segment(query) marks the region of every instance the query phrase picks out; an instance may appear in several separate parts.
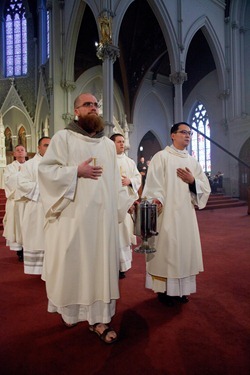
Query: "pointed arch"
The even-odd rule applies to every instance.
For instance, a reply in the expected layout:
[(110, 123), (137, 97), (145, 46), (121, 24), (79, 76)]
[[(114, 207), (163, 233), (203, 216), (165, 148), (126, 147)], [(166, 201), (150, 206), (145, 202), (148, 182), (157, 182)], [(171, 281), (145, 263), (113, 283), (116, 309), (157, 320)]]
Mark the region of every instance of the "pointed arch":
[(4, 132), (5, 140), (5, 145), (7, 153), (9, 151), (13, 151), (12, 134), (12, 133), (11, 129), (7, 126)]
[(22, 0), (9, 0), (5, 2), (4, 15), (4, 29), (5, 37), (4, 41), (5, 69), (5, 77), (22, 76), (27, 74), (27, 63), (28, 59), (27, 52), (27, 23), (26, 6)]
[(19, 126), (18, 133), (18, 139), (17, 144), (23, 145), (25, 148), (26, 150), (27, 148), (26, 131), (24, 126), (22, 124)]
[[(171, 69), (173, 71), (177, 70), (178, 64), (178, 47), (177, 38), (170, 15), (169, 14), (166, 5), (162, 2), (158, 2), (151, 0), (147, 0), (159, 24), (163, 34), (166, 43), (170, 61)], [(113, 22), (113, 30), (114, 44), (117, 45), (118, 43), (119, 33), (124, 16), (128, 8), (132, 4), (133, 0), (125, 2), (120, 2), (115, 10), (116, 17), (114, 17)]]
[(186, 61), (189, 46), (195, 33), (200, 29), (205, 37), (211, 50), (216, 66), (217, 74), (220, 90), (224, 90), (228, 89), (227, 85), (226, 70), (225, 56), (221, 46), (220, 42), (216, 33), (210, 21), (206, 16), (202, 16), (195, 21), (190, 28), (185, 36), (184, 43), (186, 47), (184, 52), (184, 61)]
[(70, 18), (69, 23), (68, 31), (66, 37), (65, 44), (67, 47), (65, 50), (65, 69), (64, 78), (66, 82), (70, 81), (74, 82), (74, 67), (75, 55), (79, 32), (85, 8), (86, 8), (86, 3), (83, 1), (75, 1), (72, 10)]
[[(40, 75), (40, 77), (39, 88), (37, 98), (37, 103), (35, 116), (35, 120), (34, 122), (36, 130), (37, 128), (36, 134), (38, 138), (36, 141), (42, 136), (44, 135), (49, 136), (49, 134), (53, 135), (54, 131), (54, 124), (49, 125), (49, 104), (45, 87), (44, 81)], [(36, 146), (36, 144), (33, 145)]]
[(141, 140), (137, 150), (137, 155), (138, 161), (142, 156), (144, 157), (146, 162), (151, 160), (154, 155), (159, 151), (162, 149), (160, 144), (156, 136), (153, 131), (148, 131), (143, 137)]
[[(211, 172), (211, 148), (210, 141), (194, 130), (191, 142), (191, 148), (192, 156), (196, 158), (200, 163), (204, 171)], [(208, 115), (206, 108), (202, 102), (197, 101), (192, 112), (191, 122), (191, 126), (199, 131), (208, 137), (210, 137), (210, 123)]]

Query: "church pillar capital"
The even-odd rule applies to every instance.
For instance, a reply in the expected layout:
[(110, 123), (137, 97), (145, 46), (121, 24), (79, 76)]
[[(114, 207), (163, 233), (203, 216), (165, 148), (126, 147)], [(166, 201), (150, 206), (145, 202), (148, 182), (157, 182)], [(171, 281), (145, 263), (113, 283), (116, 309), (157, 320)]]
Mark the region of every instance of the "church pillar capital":
[(71, 91), (75, 90), (76, 86), (76, 84), (75, 83), (71, 81), (65, 80), (66, 81), (61, 81), (61, 87), (67, 91)]
[(63, 120), (65, 121), (66, 125), (71, 122), (74, 118), (74, 116), (70, 113), (63, 113), (62, 116)]
[(114, 63), (116, 60), (120, 55), (120, 53), (119, 48), (111, 44), (105, 43), (106, 44), (99, 43), (98, 47), (97, 48), (97, 52), (96, 54), (99, 59), (103, 61), (107, 59), (111, 60)]
[(174, 85), (175, 92), (174, 99), (174, 122), (179, 122), (183, 120), (183, 100), (182, 87), (183, 83), (187, 80), (187, 73), (184, 71), (178, 71), (180, 72), (175, 72), (170, 75), (169, 77), (170, 83), (171, 81)]
[(110, 137), (113, 133), (114, 124), (113, 123), (108, 121), (104, 121), (105, 123), (105, 135), (108, 137)]
[(169, 75), (169, 79), (174, 85), (178, 85), (183, 84), (186, 80), (187, 82), (187, 73), (183, 71), (179, 71), (181, 72), (176, 72)]

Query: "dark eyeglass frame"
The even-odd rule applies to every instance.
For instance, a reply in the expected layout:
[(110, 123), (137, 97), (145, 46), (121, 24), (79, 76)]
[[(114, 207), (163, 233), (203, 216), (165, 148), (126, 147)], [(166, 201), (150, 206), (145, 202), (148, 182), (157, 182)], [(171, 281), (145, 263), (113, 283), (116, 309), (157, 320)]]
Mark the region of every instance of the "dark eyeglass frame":
[(183, 130), (179, 130), (179, 131), (174, 132), (176, 133), (180, 133), (185, 135), (189, 135), (190, 137), (194, 134), (193, 133), (192, 131)]
[(96, 102), (84, 102), (83, 104), (75, 108), (79, 109), (77, 108), (83, 107), (87, 108), (92, 107), (92, 106), (96, 108), (100, 108), (100, 104)]

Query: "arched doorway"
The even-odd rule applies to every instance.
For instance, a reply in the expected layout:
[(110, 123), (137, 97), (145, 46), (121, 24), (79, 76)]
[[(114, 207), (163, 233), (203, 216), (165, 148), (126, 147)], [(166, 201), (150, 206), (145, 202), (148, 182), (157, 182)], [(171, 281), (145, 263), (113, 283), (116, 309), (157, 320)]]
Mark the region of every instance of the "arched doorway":
[(146, 161), (150, 161), (155, 154), (156, 153), (161, 150), (161, 148), (160, 144), (154, 134), (150, 131), (146, 133), (142, 139), (139, 145), (137, 155), (138, 161), (143, 156), (145, 160)]
[[(140, 172), (139, 166), (138, 164), (141, 158), (143, 157), (148, 168), (149, 163), (152, 158), (157, 152), (161, 150), (161, 148), (160, 144), (154, 134), (150, 131), (145, 134), (140, 143), (138, 147), (137, 156), (137, 165)], [(140, 197), (142, 197), (141, 196), (145, 181), (147, 173), (147, 168), (146, 171), (146, 175), (142, 175), (145, 177), (142, 180), (142, 184), (138, 192)]]

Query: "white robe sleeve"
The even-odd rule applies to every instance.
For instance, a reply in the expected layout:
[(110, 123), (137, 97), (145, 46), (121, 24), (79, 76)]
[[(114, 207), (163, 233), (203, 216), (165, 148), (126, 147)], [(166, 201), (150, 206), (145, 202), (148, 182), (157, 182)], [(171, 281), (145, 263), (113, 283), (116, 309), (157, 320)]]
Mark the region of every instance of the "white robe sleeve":
[(132, 168), (130, 180), (131, 181), (132, 189), (136, 195), (141, 185), (141, 175), (138, 170), (135, 163), (131, 160)]
[(197, 168), (198, 169), (197, 174), (195, 177), (196, 194), (192, 193), (191, 192), (193, 204), (194, 203), (200, 209), (204, 208), (205, 207), (211, 191), (210, 185), (208, 179), (202, 169), (200, 165), (198, 165)]
[(14, 194), (16, 189), (17, 183), (17, 177), (19, 173), (21, 166), (21, 164), (16, 161), (15, 161), (8, 165), (7, 165), (4, 171), (3, 177), (4, 179), (4, 185), (5, 193), (7, 198), (14, 198)]
[(143, 190), (142, 194), (142, 198), (146, 198), (148, 201), (152, 201), (154, 199), (158, 199), (164, 206), (165, 200), (165, 193), (164, 189), (165, 183), (165, 176), (164, 161), (162, 158), (162, 153), (158, 152), (152, 159), (149, 165), (148, 171), (147, 172), (146, 183)]
[(23, 165), (22, 165), (20, 173), (18, 174), (17, 181), (17, 188), (15, 194), (15, 198), (16, 200), (25, 199), (32, 200), (37, 202), (39, 199), (39, 188), (37, 178), (37, 168), (40, 161), (42, 157), (37, 155), (36, 154), (33, 158), (28, 161)]
[[(50, 145), (39, 165), (38, 172), (38, 178), (42, 200), (45, 211), (45, 218), (53, 217), (57, 217), (68, 204), (74, 199), (77, 182), (77, 170), (78, 166), (74, 165), (68, 165), (67, 156), (67, 138), (65, 133), (57, 132), (51, 140)], [(65, 149), (65, 153), (61, 151)]]

